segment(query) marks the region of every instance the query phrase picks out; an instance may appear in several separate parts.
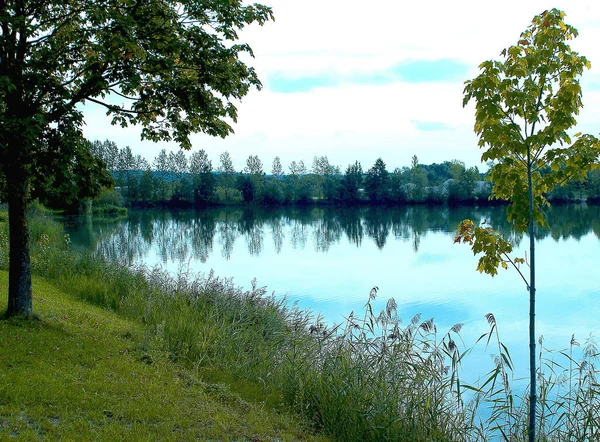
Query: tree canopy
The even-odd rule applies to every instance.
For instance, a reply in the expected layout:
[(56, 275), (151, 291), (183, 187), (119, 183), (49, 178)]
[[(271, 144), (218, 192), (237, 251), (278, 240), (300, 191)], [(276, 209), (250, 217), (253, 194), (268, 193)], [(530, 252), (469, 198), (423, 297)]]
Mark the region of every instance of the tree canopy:
[(568, 133), (576, 123), (576, 117), (583, 106), (579, 77), (591, 63), (572, 49), (567, 42), (578, 35), (577, 30), (564, 22), (565, 13), (554, 8), (535, 17), (531, 25), (521, 35), (518, 43), (500, 52), (505, 61), (490, 60), (480, 64), (481, 74), (465, 84), (464, 105), (472, 100), (476, 100), (476, 119), (474, 128), (479, 137), (479, 146), (485, 148), (481, 160), (496, 162), (489, 175), (489, 179), (494, 182), (492, 196), (512, 201), (508, 213), (509, 219), (524, 231), (529, 224), (529, 209), (527, 171), (531, 170), (532, 188), (534, 201), (533, 214), (537, 223), (546, 224), (541, 210), (547, 203), (545, 196), (556, 187), (572, 179), (585, 179), (586, 173), (598, 160), (598, 141), (594, 136)]
[[(38, 187), (36, 170), (43, 168), (47, 174), (66, 170), (81, 157), (83, 116), (81, 104), (94, 103), (105, 108), (113, 123), (123, 126), (140, 125), (142, 139), (175, 141), (183, 148), (191, 148), (190, 135), (197, 132), (224, 137), (232, 132), (231, 122), (237, 121), (236, 102), (245, 96), (252, 87), (260, 88), (261, 84), (254, 70), (239, 59), (242, 54), (253, 55), (249, 45), (237, 42), (239, 30), (252, 23), (263, 24), (272, 18), (271, 8), (258, 4), (243, 5), (241, 0), (186, 0), (177, 2), (168, 0), (75, 0), (67, 2), (23, 0), (2, 0), (0, 5), (0, 176), (5, 180), (9, 206), (10, 248), (9, 303), (8, 314), (31, 314), (31, 287), (25, 207), (32, 189)], [(42, 161), (50, 162), (52, 169), (48, 170)], [(85, 167), (80, 167), (77, 172), (83, 174)]]

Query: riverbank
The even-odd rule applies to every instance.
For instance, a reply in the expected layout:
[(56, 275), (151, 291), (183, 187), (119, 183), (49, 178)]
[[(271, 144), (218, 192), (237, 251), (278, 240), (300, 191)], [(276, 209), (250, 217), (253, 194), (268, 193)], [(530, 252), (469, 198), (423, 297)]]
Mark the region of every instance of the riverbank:
[[(30, 220), (33, 271), (75, 299), (115, 312), (120, 317), (140, 325), (142, 358), (147, 361), (169, 361), (194, 371), (202, 382), (223, 384), (247, 401), (263, 403), (266, 409), (292, 411), (310, 422), (311, 427), (338, 440), (459, 440), (465, 437), (463, 412), (449, 412), (448, 405), (456, 410), (453, 387), (441, 370), (446, 355), (426, 350), (431, 356), (419, 362), (424, 345), (428, 345), (422, 332), (429, 333), (416, 322), (402, 328), (391, 304), (386, 327), (397, 332), (384, 343), (394, 350), (382, 353), (377, 331), (371, 327), (379, 321), (372, 311), (362, 319), (354, 318), (342, 329), (329, 329), (307, 312), (287, 307), (284, 301), (267, 295), (265, 289), (255, 286), (246, 292), (234, 285), (231, 280), (218, 278), (213, 275), (179, 275), (174, 277), (159, 269), (134, 268), (71, 251), (69, 239), (63, 237), (60, 225), (43, 216), (33, 215)], [(34, 312), (44, 307), (34, 299)], [(423, 400), (429, 401), (426, 409), (417, 405)], [(7, 263), (5, 254), (0, 260), (0, 266)], [(418, 345), (409, 341), (418, 338)], [(23, 406), (17, 399), (16, 407)]]
[[(487, 318), (490, 328), (480, 339), (498, 352), (496, 369), (482, 375), (478, 385), (465, 385), (461, 378), (463, 365), (469, 364), (469, 348), (460, 343), (461, 324), (457, 324), (446, 331), (438, 330), (433, 320), (416, 318), (402, 324), (395, 303), (391, 299), (382, 312), (374, 311), (373, 305), (378, 291), (375, 287), (368, 296), (364, 311), (350, 317), (341, 325), (328, 328), (307, 312), (290, 307), (282, 300), (268, 296), (264, 288), (240, 289), (230, 280), (218, 278), (213, 275), (169, 274), (159, 269), (137, 268), (73, 252), (59, 225), (44, 217), (31, 218), (33, 271), (64, 291), (71, 299), (102, 307), (139, 326), (138, 360), (151, 365), (169, 363), (192, 372), (201, 383), (222, 384), (245, 401), (264, 404), (265, 409), (293, 413), (307, 420), (314, 429), (342, 441), (365, 440), (457, 441), (488, 440), (502, 432), (517, 440), (524, 439), (526, 428), (526, 392), (511, 390), (512, 362), (508, 349), (501, 344), (493, 315)], [(547, 412), (540, 414), (539, 425), (548, 440), (595, 440), (600, 421), (597, 411), (600, 402), (597, 390), (597, 352), (589, 345), (582, 359), (559, 360), (557, 355), (546, 353), (542, 362), (540, 401)], [(35, 290), (34, 311), (42, 309)], [(0, 266), (7, 265), (5, 255), (0, 257)]]

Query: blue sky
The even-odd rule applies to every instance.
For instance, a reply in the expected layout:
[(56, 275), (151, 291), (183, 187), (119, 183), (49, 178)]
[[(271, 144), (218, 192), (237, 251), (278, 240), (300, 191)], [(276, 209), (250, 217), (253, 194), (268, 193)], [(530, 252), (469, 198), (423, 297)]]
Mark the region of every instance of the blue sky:
[[(221, 152), (229, 151), (238, 170), (242, 168), (248, 155), (258, 155), (269, 172), (274, 156), (279, 156), (286, 170), (292, 160), (303, 160), (310, 165), (314, 156), (327, 155), (331, 162), (344, 168), (358, 159), (366, 170), (381, 156), (390, 169), (409, 164), (413, 154), (423, 163), (457, 159), (480, 167), (480, 150), (473, 132), (474, 106), (462, 107), (464, 81), (476, 76), (480, 62), (499, 58), (501, 50), (515, 43), (535, 15), (552, 6), (566, 11), (566, 21), (579, 29), (579, 36), (571, 46), (592, 61), (592, 69), (584, 73), (582, 81), (584, 107), (579, 115), (577, 131), (600, 135), (600, 6), (596, 0), (559, 0), (552, 5), (540, 0), (488, 2), (471, 0), (458, 2), (399, 2), (395, 0), (381, 0), (368, 4), (354, 0), (263, 0), (273, 8), (276, 20), (262, 27), (254, 25), (240, 33), (241, 39), (253, 48), (256, 57), (247, 61), (256, 68), (265, 88), (252, 92), (238, 105), (239, 116), (234, 135), (222, 140), (200, 134), (193, 137), (194, 150), (205, 149), (215, 165)], [(102, 109), (89, 105), (85, 111), (87, 125), (84, 132), (91, 139), (111, 139), (152, 160), (161, 148), (172, 150), (179, 148), (173, 143), (155, 143), (139, 140), (139, 128), (116, 128), (109, 125)]]
[(440, 83), (460, 81), (466, 78), (469, 66), (460, 60), (441, 59), (437, 60), (406, 60), (388, 68), (366, 73), (354, 72), (344, 75), (324, 72), (317, 75), (295, 76), (283, 73), (274, 73), (269, 76), (267, 86), (273, 93), (286, 93), (307, 92), (319, 88), (333, 88), (345, 84), (372, 85), (388, 85), (396, 82), (417, 83)]

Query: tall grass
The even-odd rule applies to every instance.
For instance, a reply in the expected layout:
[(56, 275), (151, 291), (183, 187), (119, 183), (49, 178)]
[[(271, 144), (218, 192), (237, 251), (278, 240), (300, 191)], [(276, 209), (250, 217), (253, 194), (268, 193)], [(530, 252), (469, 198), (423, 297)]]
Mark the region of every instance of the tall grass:
[[(372, 310), (378, 289), (371, 290), (362, 313), (349, 315), (344, 323), (329, 328), (317, 317), (273, 297), (255, 283), (250, 290), (242, 290), (230, 280), (212, 275), (191, 275), (184, 271), (174, 276), (158, 268), (133, 267), (104, 261), (101, 257), (73, 253), (59, 226), (44, 218), (31, 221), (33, 270), (54, 281), (73, 295), (144, 323), (145, 336), (142, 350), (148, 363), (165, 356), (209, 375), (219, 374), (251, 389), (257, 397), (268, 398), (270, 405), (290, 407), (311, 419), (315, 427), (341, 441), (367, 440), (427, 441), (524, 440), (527, 429), (527, 392), (512, 388), (513, 363), (508, 350), (502, 343), (496, 320), (492, 314), (486, 316), (490, 328), (474, 345), (486, 345), (495, 355), (493, 368), (477, 384), (469, 385), (461, 378), (461, 366), (466, 363), (472, 347), (465, 347), (460, 336), (462, 324), (456, 324), (447, 331), (439, 331), (433, 319), (423, 320), (417, 315), (405, 325), (398, 316), (395, 302), (391, 299), (382, 313)], [(549, 352), (541, 344), (537, 419), (540, 441), (600, 441), (600, 396), (598, 380), (598, 351), (592, 338), (586, 342), (580, 357), (576, 356), (579, 343), (573, 338), (567, 350)], [(0, 222), (0, 244), (4, 229)]]

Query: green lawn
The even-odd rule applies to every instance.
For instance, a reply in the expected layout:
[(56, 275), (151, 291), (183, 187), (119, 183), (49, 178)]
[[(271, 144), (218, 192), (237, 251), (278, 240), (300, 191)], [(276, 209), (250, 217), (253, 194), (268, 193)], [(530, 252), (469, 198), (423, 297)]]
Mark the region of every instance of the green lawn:
[[(38, 320), (0, 320), (0, 440), (138, 440), (244, 440), (258, 441), (281, 440), (326, 440), (313, 434), (295, 417), (274, 411), (264, 405), (245, 401), (223, 384), (207, 383), (195, 372), (172, 363), (165, 357), (151, 357), (141, 349), (143, 330), (141, 325), (124, 319), (113, 313), (73, 299), (42, 279), (34, 278), (34, 304)], [(0, 272), (0, 311), (6, 310), (7, 272)]]

